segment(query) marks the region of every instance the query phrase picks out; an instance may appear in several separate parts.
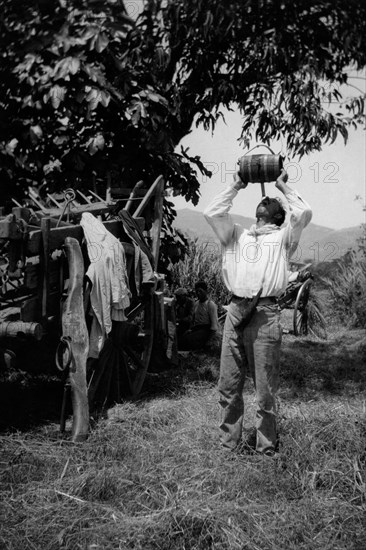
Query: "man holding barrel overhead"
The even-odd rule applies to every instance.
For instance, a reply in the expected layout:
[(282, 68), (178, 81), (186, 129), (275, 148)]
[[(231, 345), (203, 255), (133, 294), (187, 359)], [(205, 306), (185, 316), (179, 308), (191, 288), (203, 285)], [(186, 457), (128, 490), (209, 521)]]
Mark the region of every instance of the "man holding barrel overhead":
[[(263, 197), (256, 209), (256, 222), (248, 230), (234, 223), (229, 212), (239, 191), (247, 187), (248, 181), (243, 179), (242, 171), (235, 175), (233, 182), (214, 199), (204, 212), (205, 217), (222, 244), (222, 271), (225, 284), (232, 293), (231, 302), (228, 306), (223, 335), (218, 389), (221, 412), (220, 441), (224, 448), (231, 450), (252, 450), (268, 456), (275, 456), (278, 449), (278, 438), (276, 420), (276, 394), (279, 383), (279, 356), (282, 334), (280, 322), (280, 310), (276, 300), (285, 291), (288, 281), (288, 261), (297, 247), (302, 230), (311, 220), (312, 212), (309, 206), (298, 194), (287, 185), (288, 175), (283, 169), (278, 175), (275, 186), (286, 196), (289, 212), (289, 221), (284, 225), (286, 211), (278, 199)], [(241, 442), (244, 410), (243, 391), (246, 374), (252, 375), (255, 386), (257, 405), (255, 438)]]

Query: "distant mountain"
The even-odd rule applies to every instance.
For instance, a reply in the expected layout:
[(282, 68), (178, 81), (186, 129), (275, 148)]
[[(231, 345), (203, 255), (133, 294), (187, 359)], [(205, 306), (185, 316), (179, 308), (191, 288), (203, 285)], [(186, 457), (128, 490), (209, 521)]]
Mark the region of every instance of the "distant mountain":
[(357, 247), (357, 242), (361, 237), (363, 232), (360, 227), (353, 227), (340, 230), (334, 230), (324, 237), (319, 240), (319, 247), (322, 252), (321, 257), (322, 261), (328, 261), (343, 256), (350, 248)]
[[(296, 260), (300, 262), (317, 261), (329, 261), (340, 257), (346, 253), (349, 248), (357, 245), (357, 240), (361, 235), (362, 231), (360, 227), (354, 227), (337, 230), (310, 223), (303, 232), (298, 249), (295, 256)], [(186, 208), (177, 211), (177, 216), (174, 223), (175, 227), (183, 232), (192, 239), (196, 238), (201, 242), (218, 242), (213, 232), (201, 212)], [(240, 215), (232, 214), (235, 222), (247, 228), (251, 226), (255, 221), (255, 219), (246, 217)]]

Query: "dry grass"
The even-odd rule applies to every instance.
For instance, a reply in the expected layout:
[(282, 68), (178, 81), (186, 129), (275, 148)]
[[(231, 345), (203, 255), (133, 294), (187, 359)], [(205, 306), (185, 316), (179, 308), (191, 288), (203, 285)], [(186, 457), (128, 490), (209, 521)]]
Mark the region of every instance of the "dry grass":
[[(218, 448), (216, 428), (219, 418), (215, 385), (218, 369), (218, 355), (190, 354), (181, 367), (171, 372), (150, 376), (148, 389), (139, 402), (127, 402), (114, 407), (94, 428), (88, 441), (82, 444), (72, 444), (59, 438), (56, 425), (50, 424), (32, 432), (2, 435), (1, 490), (2, 494), (0, 546), (9, 550), (31, 549), (36, 550), (77, 549), (100, 550), (118, 549), (171, 550), (175, 549), (292, 550), (360, 550), (366, 547), (365, 517), (366, 507), (366, 407), (363, 393), (366, 382), (364, 359), (366, 346), (365, 332), (344, 332), (340, 329), (327, 342), (309, 338), (301, 339), (286, 335), (283, 350), (281, 390), (279, 394), (281, 446), (280, 458), (276, 460), (261, 457), (229, 455)], [(245, 389), (247, 427), (253, 422), (255, 408), (252, 385), (249, 380)]]

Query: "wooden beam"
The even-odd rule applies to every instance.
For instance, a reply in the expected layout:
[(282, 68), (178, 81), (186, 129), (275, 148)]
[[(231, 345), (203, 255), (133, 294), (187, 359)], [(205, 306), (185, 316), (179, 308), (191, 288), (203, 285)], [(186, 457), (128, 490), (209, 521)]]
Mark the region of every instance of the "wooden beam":
[(151, 250), (152, 254), (154, 258), (155, 269), (157, 270), (161, 239), (161, 232), (163, 211), (164, 191), (164, 179), (160, 179), (157, 184), (156, 189), (154, 200), (154, 217), (150, 231), (151, 241), (152, 239)]
[(24, 234), (22, 230), (22, 226), (16, 220), (15, 215), (11, 220), (10, 216), (0, 221), (0, 238), (2, 239), (19, 240), (23, 240)]
[(89, 349), (89, 338), (85, 318), (83, 298), (84, 265), (82, 253), (79, 243), (76, 239), (68, 237), (65, 241), (65, 247), (67, 255), (69, 267), (69, 288), (67, 298), (63, 306), (62, 315), (62, 333), (63, 339), (69, 343), (71, 356), (71, 363), (69, 369), (69, 376), (71, 388), (73, 410), (72, 441), (81, 441), (86, 439), (89, 429), (89, 412), (87, 388), (86, 373), (86, 366)]
[(164, 179), (162, 175), (160, 175), (154, 182), (147, 192), (144, 198), (139, 205), (133, 215), (134, 218), (138, 217), (143, 211), (143, 210), (150, 200), (153, 195), (156, 191), (157, 188)]
[[(41, 283), (41, 268), (39, 263), (33, 263), (27, 262), (27, 263), (24, 269), (24, 286), (29, 290), (33, 290), (38, 288)], [(59, 287), (60, 279), (60, 259), (52, 260), (50, 257), (48, 273), (49, 285), (50, 289)]]
[(144, 183), (144, 182), (145, 181), (141, 180), (137, 182), (135, 186), (132, 190), (130, 194), (127, 202), (125, 206), (124, 205), (124, 210), (129, 211), (130, 208), (133, 203), (133, 200), (137, 197), (137, 193)]
[(40, 255), (40, 267), (42, 275), (41, 298), (41, 302), (42, 306), (41, 309), (42, 319), (46, 325), (48, 318), (48, 311), (49, 303), (48, 305), (49, 293), (49, 274), (50, 252), (50, 245), (49, 241), (50, 229), (50, 218), (43, 218), (41, 222), (42, 248)]
[[(133, 189), (129, 188), (113, 187), (111, 189), (112, 198), (116, 200), (121, 199), (121, 200), (129, 198)], [(148, 188), (142, 187), (140, 187), (136, 192), (134, 200), (138, 200), (137, 199), (141, 200), (146, 194), (148, 190)]]
[[(20, 312), (20, 320), (26, 322), (41, 321), (41, 299), (37, 296), (25, 298), (21, 303)], [(58, 316), (60, 307), (60, 292), (51, 292), (48, 299), (49, 311), (52, 312), (52, 316)]]
[[(95, 215), (102, 214), (108, 212), (112, 206), (100, 201), (93, 203), (74, 206), (70, 212), (70, 220), (78, 220), (84, 212), (89, 212)], [(62, 208), (43, 208), (42, 212), (38, 212), (39, 217), (47, 215), (53, 218), (59, 218), (62, 212)]]
[[(79, 225), (71, 225), (55, 228), (51, 228), (49, 235), (49, 247), (51, 251), (62, 247), (66, 238), (70, 237), (74, 238), (80, 242), (82, 241), (84, 235), (82, 227)], [(36, 230), (29, 233), (26, 245), (26, 253), (30, 256), (40, 254), (41, 238), (42, 234), (40, 230)], [(128, 241), (129, 240), (124, 230), (122, 220), (112, 220), (103, 223), (107, 230), (111, 232), (115, 236), (120, 239)], [(137, 218), (136, 220), (143, 230), (145, 221), (144, 218)]]

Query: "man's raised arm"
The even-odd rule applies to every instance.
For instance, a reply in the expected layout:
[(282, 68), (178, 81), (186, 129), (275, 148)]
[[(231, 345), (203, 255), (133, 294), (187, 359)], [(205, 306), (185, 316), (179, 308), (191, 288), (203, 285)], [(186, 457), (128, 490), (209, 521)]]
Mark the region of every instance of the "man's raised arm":
[(226, 245), (231, 240), (234, 229), (234, 223), (232, 217), (229, 213), (232, 206), (232, 202), (240, 189), (244, 188), (248, 185), (242, 181), (238, 174), (235, 174), (233, 181), (228, 187), (218, 194), (204, 211), (204, 215), (207, 221), (219, 239), (222, 244)]
[(302, 231), (309, 223), (312, 217), (312, 211), (308, 203), (294, 190), (289, 187), (286, 182), (287, 182), (288, 176), (284, 169), (276, 182), (276, 188), (280, 190), (285, 196), (288, 203), (290, 214), (290, 219), (287, 228), (287, 245), (290, 250), (290, 257), (295, 251), (300, 239)]

